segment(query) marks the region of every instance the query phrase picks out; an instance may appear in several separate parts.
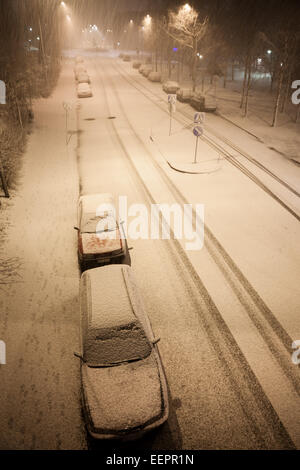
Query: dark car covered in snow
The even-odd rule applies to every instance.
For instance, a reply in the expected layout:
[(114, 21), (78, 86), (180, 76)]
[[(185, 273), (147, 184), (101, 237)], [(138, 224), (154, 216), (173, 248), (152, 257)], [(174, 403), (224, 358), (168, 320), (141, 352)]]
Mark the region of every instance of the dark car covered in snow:
[(141, 437), (144, 433), (157, 427), (167, 421), (169, 410), (167, 384), (157, 344), (158, 340), (154, 336), (149, 320), (145, 312), (138, 288), (130, 267), (126, 265), (112, 265), (86, 271), (82, 274), (80, 288), (81, 334), (82, 351), (74, 354), (81, 359), (81, 371), (83, 410), (88, 432), (94, 439), (129, 439)]
[(126, 252), (126, 244), (125, 237), (121, 236), (120, 228), (116, 218), (116, 213), (113, 198), (110, 193), (104, 193), (102, 194), (94, 194), (84, 195), (79, 198), (78, 207), (78, 226), (74, 228), (78, 229), (78, 257), (80, 266), (82, 270), (104, 265), (113, 262), (121, 262)]

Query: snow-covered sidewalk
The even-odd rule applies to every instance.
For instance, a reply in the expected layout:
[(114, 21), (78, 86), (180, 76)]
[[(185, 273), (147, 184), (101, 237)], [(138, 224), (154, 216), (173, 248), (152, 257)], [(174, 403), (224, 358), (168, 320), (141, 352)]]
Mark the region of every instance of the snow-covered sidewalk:
[[(65, 112), (62, 105), (64, 101), (75, 101), (73, 69), (69, 65), (64, 67), (56, 89), (50, 99), (37, 101), (34, 107), (35, 119), (33, 131), (28, 143), (21, 172), (21, 182), (6, 210), (6, 216), (10, 223), (6, 230), (6, 237), (0, 253), (2, 259), (17, 257), (20, 268), (12, 283), (0, 290), (0, 338), (5, 341), (7, 350), (7, 364), (0, 367), (0, 420), (1, 424), (0, 449), (77, 449), (85, 446), (80, 411), (80, 392), (79, 364), (72, 354), (79, 348), (78, 273), (76, 253), (76, 234), (72, 227), (76, 224), (76, 205), (78, 193), (78, 179), (73, 136), (68, 151), (65, 142)], [(76, 125), (70, 121), (70, 126)]]

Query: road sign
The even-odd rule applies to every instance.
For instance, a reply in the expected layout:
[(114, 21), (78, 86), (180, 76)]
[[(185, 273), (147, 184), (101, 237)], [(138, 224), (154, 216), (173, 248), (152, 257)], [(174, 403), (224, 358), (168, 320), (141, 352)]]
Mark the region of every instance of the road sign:
[(172, 104), (176, 104), (177, 96), (176, 94), (168, 94), (168, 103)]
[(200, 124), (204, 123), (205, 119), (205, 113), (203, 112), (198, 112), (194, 114), (194, 123), (200, 123)]
[(68, 111), (72, 109), (72, 104), (68, 102), (63, 102), (63, 106), (66, 111)]
[(203, 128), (200, 126), (195, 126), (193, 129), (193, 134), (197, 137), (201, 137), (203, 134)]

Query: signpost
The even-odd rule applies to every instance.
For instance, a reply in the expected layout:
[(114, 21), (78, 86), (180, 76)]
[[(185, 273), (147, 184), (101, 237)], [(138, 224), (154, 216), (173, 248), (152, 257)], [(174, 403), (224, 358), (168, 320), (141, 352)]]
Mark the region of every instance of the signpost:
[(193, 133), (196, 137), (196, 144), (195, 148), (194, 163), (198, 162), (197, 161), (197, 157), (198, 143), (198, 138), (202, 136), (203, 134), (203, 128), (200, 126), (195, 126), (193, 129)]
[(198, 112), (194, 114), (194, 123), (197, 124), (203, 124), (205, 120), (205, 113), (203, 112)]
[(176, 105), (177, 95), (175, 94), (169, 94), (168, 97), (169, 110), (170, 116), (169, 136), (171, 135), (172, 123), (172, 113), (175, 112), (176, 112)]
[(69, 112), (72, 108), (72, 104), (68, 102), (63, 102), (63, 106), (66, 112), (66, 144), (68, 144), (68, 114)]

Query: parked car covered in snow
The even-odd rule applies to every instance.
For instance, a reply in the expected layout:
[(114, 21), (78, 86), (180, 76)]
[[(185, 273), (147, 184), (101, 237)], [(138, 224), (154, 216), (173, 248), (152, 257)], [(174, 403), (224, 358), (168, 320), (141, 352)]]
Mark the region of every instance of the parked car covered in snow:
[(84, 61), (83, 57), (81, 56), (76, 56), (75, 60), (76, 64), (81, 63), (85, 62)]
[(155, 338), (148, 318), (145, 312), (139, 290), (130, 267), (125, 265), (113, 265), (86, 271), (82, 274), (80, 287), (81, 333), (82, 352), (74, 354), (81, 359), (82, 398), (84, 415), (88, 432), (94, 439), (129, 439), (141, 437), (145, 433), (161, 425), (167, 420), (169, 411), (167, 384), (157, 344), (159, 340)]
[(212, 112), (216, 111), (217, 107), (217, 102), (215, 97), (214, 96), (206, 95), (205, 94), (205, 98), (204, 111), (208, 112)]
[(142, 75), (146, 77), (150, 76), (149, 75), (152, 71), (152, 66), (150, 65), (146, 65), (142, 72)]
[(141, 62), (139, 61), (135, 61), (132, 63), (132, 67), (136, 69), (139, 69), (140, 65), (141, 67)]
[(190, 103), (194, 108), (195, 109), (199, 111), (204, 111), (205, 107), (205, 100), (204, 95), (199, 92), (194, 92), (191, 97), (190, 102)]
[(120, 262), (125, 255), (126, 245), (124, 238), (122, 239), (119, 226), (116, 219), (116, 213), (113, 198), (109, 192), (102, 194), (98, 194), (84, 195), (79, 198), (78, 207), (78, 225), (76, 228), (78, 231), (78, 259), (82, 270), (107, 264), (114, 261)]
[(162, 88), (166, 93), (175, 94), (180, 87), (179, 86), (178, 82), (174, 81), (173, 81), (167, 80), (169, 81), (164, 82)]
[(215, 98), (207, 95), (204, 95), (199, 92), (195, 92), (194, 94), (193, 92), (191, 99), (190, 98), (190, 103), (194, 108), (195, 109), (199, 111), (213, 112), (215, 111), (217, 107)]
[(157, 71), (151, 71), (148, 76), (148, 79), (151, 81), (156, 82), (160, 82), (161, 80), (161, 73)]
[(126, 53), (123, 57), (123, 61), (128, 62), (132, 61), (131, 60), (131, 56), (127, 54)]
[(139, 68), (139, 73), (144, 74), (145, 70), (149, 70), (149, 73), (152, 69), (152, 66), (148, 64), (142, 64)]
[(191, 100), (193, 93), (191, 89), (187, 88), (179, 88), (176, 93), (178, 101), (183, 102), (188, 102)]
[(78, 98), (83, 98), (92, 97), (93, 95), (90, 85), (87, 83), (79, 83), (77, 87), (77, 94)]
[(80, 73), (77, 77), (77, 81), (78, 85), (80, 83), (88, 83), (88, 84), (90, 83), (90, 79), (87, 73)]
[(80, 74), (86, 74), (87, 72), (86, 67), (85, 69), (84, 65), (81, 64), (77, 65), (74, 69), (75, 79), (77, 79)]

